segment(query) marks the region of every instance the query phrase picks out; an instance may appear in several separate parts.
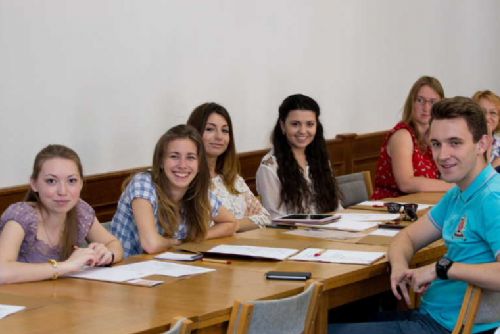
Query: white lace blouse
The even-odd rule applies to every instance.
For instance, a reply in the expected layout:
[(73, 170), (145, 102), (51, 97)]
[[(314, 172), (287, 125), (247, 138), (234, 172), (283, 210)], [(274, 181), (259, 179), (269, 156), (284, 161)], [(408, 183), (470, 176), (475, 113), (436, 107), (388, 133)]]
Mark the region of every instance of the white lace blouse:
[[(257, 171), (256, 180), (257, 193), (260, 195), (263, 206), (267, 209), (273, 218), (289, 214), (296, 213), (296, 210), (287, 208), (285, 204), (281, 202), (281, 183), (277, 174), (278, 164), (272, 150), (263, 157), (263, 158)], [(315, 203), (311, 202), (312, 203), (303, 203), (303, 207), (306, 209), (306, 213), (318, 213)], [(306, 166), (303, 176), (306, 182), (313, 193), (312, 183), (309, 177), (309, 166)], [(339, 202), (338, 209), (342, 208)]]
[(212, 188), (211, 190), (222, 203), (222, 205), (232, 212), (236, 219), (240, 219), (247, 217), (253, 222), (260, 227), (264, 227), (267, 225), (271, 224), (270, 216), (267, 210), (262, 205), (252, 192), (242, 177), (238, 175), (235, 181), (235, 189), (241, 193), (237, 194), (232, 194), (226, 187), (221, 176), (218, 175), (212, 178)]

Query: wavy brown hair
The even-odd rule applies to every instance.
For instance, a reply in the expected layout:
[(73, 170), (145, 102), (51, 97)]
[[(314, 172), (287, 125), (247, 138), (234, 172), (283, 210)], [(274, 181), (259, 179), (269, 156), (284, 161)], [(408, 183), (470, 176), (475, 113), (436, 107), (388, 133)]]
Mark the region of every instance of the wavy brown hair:
[(412, 127), (417, 137), (417, 140), (420, 146), (424, 147), (428, 145), (425, 144), (425, 137), (418, 133), (415, 126), (412, 115), (414, 104), (416, 100), (418, 92), (423, 86), (427, 86), (434, 90), (440, 97), (442, 100), (444, 97), (444, 91), (442, 86), (438, 79), (430, 76), (422, 76), (414, 83), (409, 92), (404, 105), (402, 117), (402, 121), (406, 123), (411, 127)]
[(462, 118), (464, 119), (473, 138), (473, 142), (476, 143), (485, 135), (487, 135), (487, 122), (482, 108), (475, 102), (471, 98), (459, 96), (456, 97), (444, 99), (434, 105), (432, 109), (431, 125), (434, 120), (442, 120)]
[[(314, 202), (319, 212), (328, 212), (336, 210), (338, 207), (339, 199), (338, 190), (334, 175), (334, 171), (331, 167), (330, 161), (323, 133), (323, 127), (319, 119), (320, 111), (320, 107), (314, 99), (304, 95), (296, 94), (287, 97), (282, 103), (279, 108), (279, 116), (271, 137), (275, 155), (278, 165), (277, 173), (282, 186), (281, 191), (281, 200), (288, 209), (294, 210), (300, 213), (305, 212), (304, 203), (309, 203)], [(309, 168), (309, 178), (311, 178), (313, 193), (311, 192), (303, 175), (303, 171), (297, 162), (287, 139), (280, 126), (280, 122), (285, 122), (288, 115), (293, 110), (313, 111), (316, 115), (317, 127), (315, 136), (312, 142), (306, 147), (305, 152)]]
[(227, 123), (229, 128), (229, 141), (227, 149), (224, 153), (217, 157), (216, 161), (215, 172), (221, 176), (225, 185), (232, 194), (239, 194), (239, 191), (235, 187), (235, 182), (240, 171), (240, 164), (237, 156), (235, 147), (232, 122), (229, 114), (224, 107), (216, 103), (210, 102), (212, 103), (205, 103), (195, 108), (188, 119), (187, 123), (197, 129), (202, 137), (205, 130), (208, 118), (213, 112), (223, 117)]
[[(83, 183), (83, 170), (80, 158), (75, 151), (65, 146), (56, 144), (51, 144), (42, 149), (36, 156), (34, 161), (32, 174), (31, 175), (31, 180), (36, 181), (44, 163), (50, 159), (59, 158), (73, 161), (77, 167), (79, 175)], [(61, 244), (61, 260), (67, 260), (74, 250), (74, 246), (77, 244), (78, 232), (77, 210), (75, 206), (69, 210), (66, 216), (64, 224), (64, 229), (60, 240)], [(43, 206), (38, 193), (34, 191), (30, 188), (26, 194), (24, 200), (27, 202), (34, 202), (39, 207)]]
[[(202, 140), (197, 130), (188, 125), (177, 125), (168, 130), (165, 134), (162, 135), (156, 144), (153, 156), (153, 162), (151, 171), (152, 179), (155, 186), (158, 198), (158, 221), (165, 231), (166, 236), (170, 237), (174, 236), (179, 227), (181, 217), (178, 216), (177, 211), (184, 218), (187, 225), (187, 241), (199, 241), (205, 238), (208, 228), (210, 217), (209, 189), (210, 177), (203, 144)], [(189, 139), (194, 143), (197, 149), (198, 161), (198, 173), (190, 184), (181, 201), (180, 207), (172, 201), (168, 194), (170, 183), (163, 169), (163, 165), (169, 143), (179, 139)]]

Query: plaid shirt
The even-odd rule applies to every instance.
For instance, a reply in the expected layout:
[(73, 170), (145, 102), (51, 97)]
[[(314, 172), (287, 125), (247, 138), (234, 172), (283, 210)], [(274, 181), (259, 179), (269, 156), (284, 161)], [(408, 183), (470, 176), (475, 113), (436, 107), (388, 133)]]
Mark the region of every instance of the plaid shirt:
[[(150, 202), (153, 208), (157, 230), (160, 235), (163, 235), (165, 231), (158, 222), (158, 203), (156, 189), (149, 172), (143, 172), (135, 175), (131, 180), (122, 194), (118, 203), (117, 209), (111, 223), (111, 228), (112, 234), (116, 236), (121, 242), (124, 250), (124, 257), (142, 253), (144, 252), (141, 246), (139, 236), (138, 229), (133, 215), (132, 206), (132, 201), (137, 198), (141, 198)], [(209, 197), (211, 208), (211, 213), (212, 217), (217, 216), (221, 203), (210, 191)], [(184, 240), (187, 236), (187, 226), (183, 218), (178, 230), (174, 236), (175, 239)]]

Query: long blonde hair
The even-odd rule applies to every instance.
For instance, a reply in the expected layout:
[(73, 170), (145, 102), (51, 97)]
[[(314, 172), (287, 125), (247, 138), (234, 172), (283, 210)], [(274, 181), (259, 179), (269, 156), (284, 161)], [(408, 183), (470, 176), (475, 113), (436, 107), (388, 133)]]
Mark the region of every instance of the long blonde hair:
[[(75, 151), (65, 146), (56, 144), (52, 144), (45, 147), (36, 155), (33, 166), (33, 170), (31, 176), (31, 180), (37, 180), (38, 177), (44, 163), (48, 160), (55, 158), (60, 158), (70, 160), (76, 164), (80, 178), (83, 180), (83, 170), (80, 158)], [(66, 215), (63, 233), (61, 237), (61, 260), (67, 259), (72, 253), (77, 242), (78, 232), (77, 210), (75, 205)], [(35, 202), (39, 207), (44, 205), (39, 198), (39, 194), (30, 188), (26, 194), (24, 200), (28, 202)]]
[[(179, 228), (180, 220), (177, 213), (178, 211), (184, 217), (188, 228), (186, 240), (190, 240), (198, 241), (203, 239), (206, 235), (210, 218), (210, 204), (208, 196), (210, 177), (203, 142), (197, 130), (188, 125), (177, 125), (170, 129), (164, 134), (160, 138), (156, 144), (153, 156), (153, 162), (151, 171), (152, 179), (156, 189), (158, 198), (158, 221), (165, 231), (166, 236), (172, 237)], [(181, 207), (179, 208), (168, 195), (169, 181), (163, 169), (163, 164), (168, 144), (177, 139), (189, 139), (196, 145), (198, 156), (198, 173), (190, 184), (181, 201)]]

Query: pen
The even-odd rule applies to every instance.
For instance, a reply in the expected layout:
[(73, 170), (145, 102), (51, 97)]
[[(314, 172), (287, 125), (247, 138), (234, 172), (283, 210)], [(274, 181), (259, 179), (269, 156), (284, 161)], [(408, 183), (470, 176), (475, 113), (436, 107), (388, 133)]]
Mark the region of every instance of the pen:
[(231, 261), (227, 260), (219, 259), (203, 258), (200, 260), (203, 262), (216, 263), (227, 264), (231, 264)]

